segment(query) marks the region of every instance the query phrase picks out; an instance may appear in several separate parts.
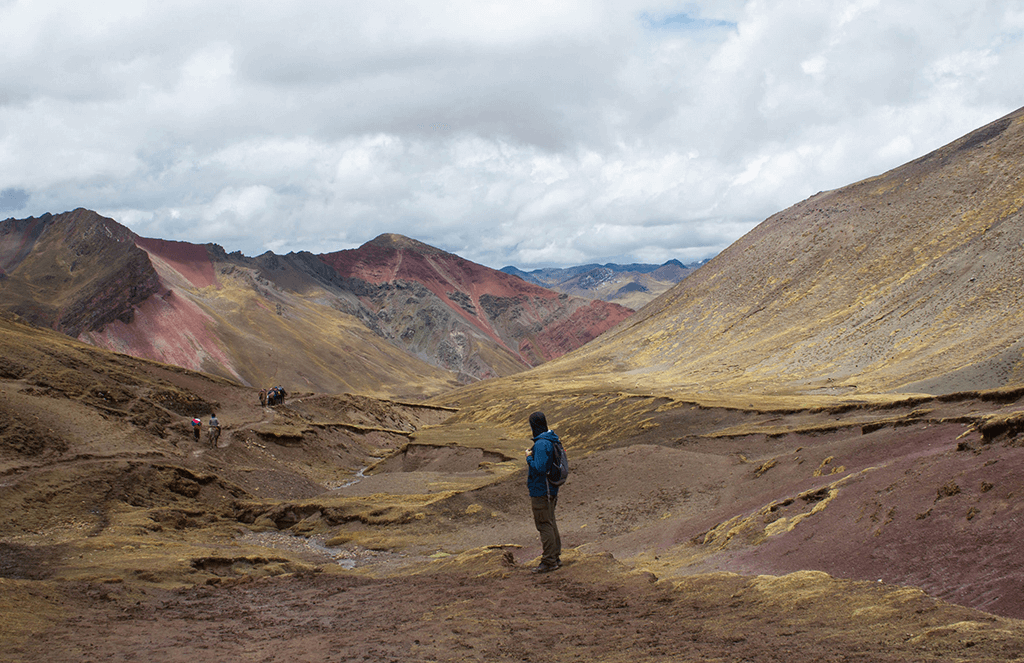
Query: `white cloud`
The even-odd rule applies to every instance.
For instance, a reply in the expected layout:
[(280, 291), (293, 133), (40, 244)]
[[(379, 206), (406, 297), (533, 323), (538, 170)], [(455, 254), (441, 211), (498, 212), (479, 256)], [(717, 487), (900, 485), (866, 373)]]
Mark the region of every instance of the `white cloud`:
[(889, 170), (1022, 105), (1014, 83), (1024, 62), (1024, 2), (965, 3), (948, 0), (782, 2), (468, 2), (245, 2), (77, 3), (21, 0), (0, 5), (0, 81), (0, 183), (6, 214), (25, 216), (86, 206), (111, 215), (145, 236), (219, 242), (228, 250), (327, 251), (356, 246), (383, 232), (400, 232), (491, 266), (623, 261), (699, 260), (724, 248), (759, 221), (806, 196)]

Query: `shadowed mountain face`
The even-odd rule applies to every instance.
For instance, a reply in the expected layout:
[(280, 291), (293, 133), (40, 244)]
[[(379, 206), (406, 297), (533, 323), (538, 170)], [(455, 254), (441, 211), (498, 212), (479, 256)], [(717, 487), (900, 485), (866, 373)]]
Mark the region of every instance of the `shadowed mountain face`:
[(514, 373), (570, 351), (625, 319), (632, 311), (615, 305), (559, 295), (404, 237), (386, 236), (355, 250), (318, 257), (308, 253), (248, 258), (216, 247), (138, 237), (112, 220), (82, 209), (54, 216), (0, 223), (0, 289), (4, 308), (30, 320), (106, 348), (235, 379), (249, 385), (281, 384), (291, 388), (410, 396), (435, 393), (462, 382)]
[(136, 247), (134, 234), (114, 221), (81, 209), (66, 214), (21, 220), (10, 220), (0, 223), (0, 291), (4, 308), (36, 324), (53, 328), (72, 336), (100, 329), (116, 320), (131, 323), (136, 306), (159, 290), (159, 280), (144, 251)]
[(817, 195), (769, 218), (701, 269), (609, 335), (537, 373), (536, 379), (598, 377), (628, 386), (700, 394), (844, 395), (900, 391), (935, 394), (998, 387), (1024, 381), (1024, 318), (1022, 278), (1024, 271), (1024, 113), (1018, 111), (915, 161), (877, 177)]

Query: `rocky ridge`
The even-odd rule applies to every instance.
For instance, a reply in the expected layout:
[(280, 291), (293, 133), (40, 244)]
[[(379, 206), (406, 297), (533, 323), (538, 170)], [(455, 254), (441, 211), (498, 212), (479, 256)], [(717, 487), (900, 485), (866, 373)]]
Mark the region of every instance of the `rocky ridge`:
[[(397, 235), (383, 235), (357, 249), (319, 256), (343, 278), (352, 280), (351, 287), (376, 314), (380, 325), (388, 330), (388, 334), (417, 355), (436, 347), (443, 365), (458, 366), (479, 353), (478, 348), (489, 340), (529, 367), (560, 356), (584, 344), (631, 315), (632, 311), (614, 304), (561, 295), (469, 261)], [(490, 369), (481, 375), (482, 365), (475, 377), (496, 377), (499, 373)], [(418, 304), (413, 311), (408, 307), (411, 300)]]

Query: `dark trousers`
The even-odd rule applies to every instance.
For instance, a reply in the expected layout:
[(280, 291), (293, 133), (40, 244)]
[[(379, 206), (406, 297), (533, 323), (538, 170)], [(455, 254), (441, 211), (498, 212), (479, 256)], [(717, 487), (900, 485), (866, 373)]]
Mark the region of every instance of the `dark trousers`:
[(557, 496), (553, 497), (541, 496), (543, 497), (531, 497), (532, 508), (535, 524), (540, 536), (543, 552), (541, 564), (553, 565), (560, 561), (561, 546), (560, 537), (555, 516), (555, 510), (557, 502)]

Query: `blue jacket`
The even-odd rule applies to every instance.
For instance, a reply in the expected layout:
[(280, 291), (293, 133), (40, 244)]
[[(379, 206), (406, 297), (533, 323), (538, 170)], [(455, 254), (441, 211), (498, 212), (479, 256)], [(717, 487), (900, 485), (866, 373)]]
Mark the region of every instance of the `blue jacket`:
[(530, 497), (557, 496), (559, 486), (548, 485), (547, 474), (553, 455), (553, 442), (559, 441), (558, 436), (552, 431), (548, 430), (534, 438), (533, 452), (527, 458), (528, 470), (528, 485)]

